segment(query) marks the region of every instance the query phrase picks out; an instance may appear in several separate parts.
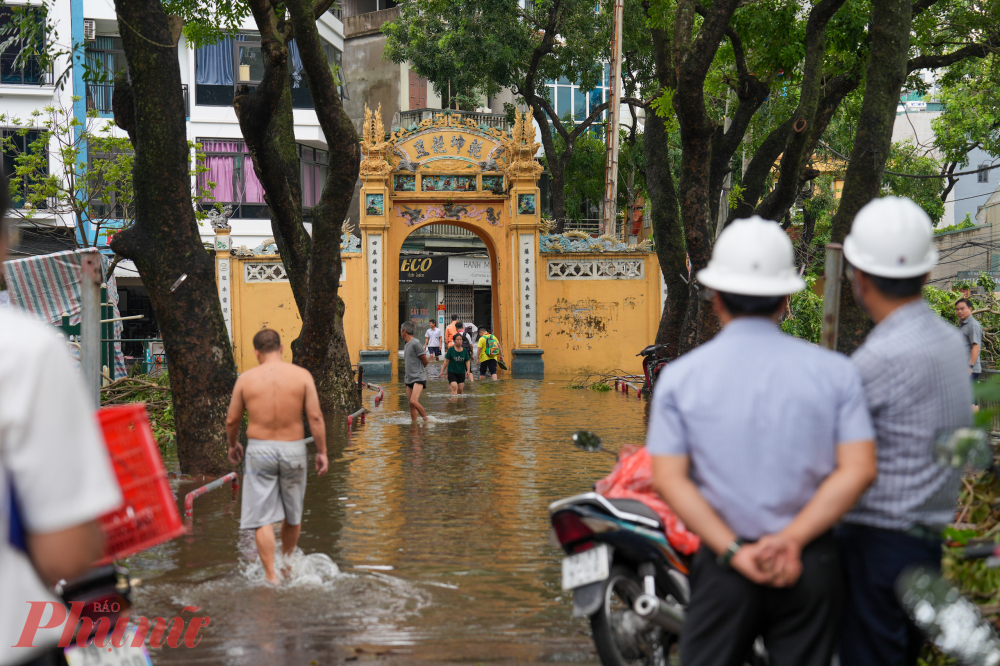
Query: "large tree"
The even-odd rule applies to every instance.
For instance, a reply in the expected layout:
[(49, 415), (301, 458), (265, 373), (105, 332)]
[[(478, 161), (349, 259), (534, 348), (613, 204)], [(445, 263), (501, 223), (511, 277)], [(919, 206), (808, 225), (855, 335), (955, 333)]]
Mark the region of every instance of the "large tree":
[(191, 200), (190, 158), (177, 48), (182, 22), (167, 17), (159, 0), (116, 0), (123, 46), (128, 64), (128, 79), (123, 72), (115, 82), (114, 102), (115, 122), (127, 132), (134, 149), (133, 183), (135, 206), (135, 223), (114, 236), (110, 246), (116, 253), (135, 262), (160, 326), (170, 367), (170, 382), (174, 407), (178, 456), (183, 473), (219, 474), (228, 469), (224, 420), (237, 372), (222, 314), (215, 279), (215, 264), (202, 243)]
[[(211, 41), (237, 29), (248, 10), (252, 15), (260, 33), (264, 67), (263, 78), (253, 91), (245, 84), (238, 89), (233, 103), (257, 176), (264, 189), (274, 235), (303, 324), (299, 337), (292, 345), (294, 362), (313, 373), (323, 410), (355, 411), (360, 405), (360, 397), (355, 384), (343, 326), (345, 303), (338, 293), (341, 266), (340, 241), (361, 162), (359, 139), (340, 99), (337, 72), (332, 71), (324, 53), (316, 21), (335, 0), (307, 0), (276, 3), (269, 0), (248, 0), (238, 3), (177, 1), (177, 7), (189, 22), (189, 37), (198, 41)], [(331, 155), (326, 179), (319, 201), (311, 210), (311, 235), (304, 224), (301, 175), (296, 142), (288, 62), (292, 39), (298, 49), (310, 94)]]
[[(707, 7), (683, 0), (650, 0), (647, 4), (658, 91), (651, 107), (664, 121), (662, 130), (651, 117), (646, 132), (666, 132), (666, 138), (645, 136), (647, 147), (676, 145), (682, 157), (677, 193), (686, 249), (694, 274), (707, 263), (714, 237), (714, 220), (727, 218), (719, 209), (726, 175), (736, 176), (728, 222), (754, 213), (789, 225), (792, 206), (803, 198), (804, 186), (820, 173), (808, 164), (846, 98), (859, 98), (848, 145), (851, 153), (843, 199), (834, 221), (833, 240), (842, 239), (859, 207), (879, 193), (885, 163), (891, 152), (891, 131), (900, 90), (907, 76), (924, 69), (946, 67), (969, 57), (983, 57), (995, 44), (996, 24), (989, 19), (995, 8), (957, 1), (920, 0), (914, 4), (867, 4), (853, 0), (823, 0), (815, 4), (772, 1), (739, 4), (718, 1)], [(658, 341), (676, 344), (680, 353), (710, 336), (717, 325), (692, 279), (683, 314), (675, 307), (666, 307)], [(678, 253), (665, 253), (659, 245), (678, 235), (673, 203), (655, 185), (667, 181), (673, 166), (664, 148), (661, 159), (647, 159), (647, 178), (654, 205), (654, 236), (665, 279), (682, 270)], [(866, 329), (846, 290), (841, 310), (855, 334), (841, 336), (844, 349), (850, 349)], [(674, 297), (681, 286), (667, 284)], [(742, 152), (742, 166), (734, 159)]]
[[(396, 62), (409, 61), (414, 71), (430, 79), (438, 92), (461, 91), (463, 98), (491, 97), (510, 89), (524, 106), (533, 110), (551, 179), (552, 212), (559, 232), (568, 218), (565, 193), (566, 173), (578, 139), (601, 119), (609, 103), (592, 104), (588, 115), (577, 113), (574, 120), (558, 114), (545, 84), (560, 79), (576, 82), (585, 94), (595, 88), (603, 78), (609, 54), (611, 3), (595, 3), (590, 0), (536, 0), (526, 3), (516, 0), (495, 0), (472, 2), (464, 0), (406, 0), (400, 3), (400, 18), (382, 27), (386, 37), (386, 57)], [(644, 41), (630, 39), (641, 32), (632, 27), (644, 21), (640, 5), (629, 2), (626, 11), (623, 71), (632, 72), (647, 69), (649, 50)], [(626, 101), (638, 88), (634, 79), (626, 79), (623, 91)]]

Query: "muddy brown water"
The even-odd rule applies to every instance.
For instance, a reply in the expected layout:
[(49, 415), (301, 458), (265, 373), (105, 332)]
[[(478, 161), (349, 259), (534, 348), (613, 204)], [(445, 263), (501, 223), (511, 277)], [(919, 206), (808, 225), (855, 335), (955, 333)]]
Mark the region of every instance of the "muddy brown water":
[[(568, 438), (577, 428), (597, 431), (611, 450), (626, 442), (642, 442), (645, 429), (644, 404), (631, 395), (568, 389), (565, 379), (476, 381), (463, 399), (451, 400), (446, 382), (432, 379), (421, 402), (440, 422), (427, 426), (410, 424), (403, 385), (389, 385), (385, 403), (376, 408), (368, 391), (364, 405), (372, 410), (367, 423), (349, 435), (344, 418), (328, 418), (330, 472), (320, 479), (311, 468), (300, 545), (305, 556), (292, 559), (292, 573), (278, 590), (264, 586), (251, 532), (238, 530), (239, 504), (227, 486), (197, 499), (191, 533), (128, 560), (133, 576), (142, 580), (135, 593), (136, 615), (190, 618), (182, 609), (191, 605), (212, 619), (197, 647), (152, 649), (155, 664), (253, 664), (553, 662), (596, 663), (587, 621), (571, 618), (571, 597), (560, 589), (560, 551), (548, 544), (547, 504), (557, 499), (586, 490), (613, 467), (613, 456), (574, 450)], [(197, 483), (175, 483), (179, 503)]]

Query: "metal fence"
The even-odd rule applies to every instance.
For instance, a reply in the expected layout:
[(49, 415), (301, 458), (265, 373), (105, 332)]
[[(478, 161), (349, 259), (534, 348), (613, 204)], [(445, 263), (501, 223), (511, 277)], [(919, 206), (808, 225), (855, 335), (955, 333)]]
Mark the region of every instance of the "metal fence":
[(416, 230), (413, 235), (439, 236), (456, 237), (473, 237), (477, 236), (473, 232), (463, 228), (448, 224), (431, 224)]
[(25, 57), (19, 63), (20, 53), (1, 53), (0, 58), (0, 83), (5, 84), (28, 85), (53, 85), (53, 75), (51, 67), (44, 70), (38, 57)]
[[(102, 84), (86, 83), (86, 96), (87, 108), (96, 110), (100, 113), (105, 114), (113, 114), (113, 102), (114, 84)], [(188, 84), (182, 84), (182, 91), (186, 116), (190, 118), (190, 108), (188, 88)]]
[[(578, 220), (566, 219), (564, 227), (564, 231), (572, 231), (570, 230), (582, 231), (595, 237), (601, 234), (600, 229), (602, 220), (598, 218), (585, 218)], [(623, 226), (623, 221), (619, 219), (615, 222), (614, 234), (618, 239), (622, 238)]]
[[(467, 118), (473, 119), (477, 125), (483, 125), (501, 130), (508, 130), (508, 124), (505, 114), (482, 113), (461, 111), (452, 111), (456, 114), (460, 115), (463, 121)], [(441, 109), (424, 108), (400, 112), (400, 126), (405, 128), (418, 124), (427, 118), (433, 120), (435, 115), (439, 115), (448, 111)]]

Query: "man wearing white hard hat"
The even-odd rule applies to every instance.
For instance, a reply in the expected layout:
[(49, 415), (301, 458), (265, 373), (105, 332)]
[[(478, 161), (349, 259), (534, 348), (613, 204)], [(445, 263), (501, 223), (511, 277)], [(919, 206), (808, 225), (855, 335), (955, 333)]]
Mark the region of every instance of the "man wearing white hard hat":
[(937, 464), (932, 450), (935, 436), (971, 424), (971, 392), (968, 370), (969, 355), (962, 335), (941, 319), (922, 300), (922, 287), (938, 259), (931, 222), (925, 212), (909, 199), (888, 197), (874, 200), (859, 211), (843, 246), (855, 298), (877, 324), (851, 358), (861, 374), (874, 425), (878, 450), (878, 477), (836, 530), (844, 561), (848, 595), (839, 649), (841, 666), (915, 664), (923, 640), (897, 601), (894, 586), (900, 572), (916, 564), (935, 571), (940, 567), (942, 529), (954, 518), (959, 482), (956, 473)]
[(873, 432), (859, 374), (846, 357), (783, 334), (776, 323), (790, 295), (806, 287), (794, 268), (792, 243), (776, 223), (756, 217), (733, 222), (717, 239), (709, 265), (696, 276), (700, 283), (713, 291), (714, 308), (725, 328), (713, 339), (666, 366), (655, 387), (646, 445), (653, 457), (654, 486), (688, 526), (702, 538), (702, 547), (694, 557), (690, 578), (692, 594), (680, 647), (682, 666), (742, 666), (757, 636), (762, 637), (774, 664), (828, 666), (834, 649), (843, 596), (842, 571), (831, 529), (875, 477)]

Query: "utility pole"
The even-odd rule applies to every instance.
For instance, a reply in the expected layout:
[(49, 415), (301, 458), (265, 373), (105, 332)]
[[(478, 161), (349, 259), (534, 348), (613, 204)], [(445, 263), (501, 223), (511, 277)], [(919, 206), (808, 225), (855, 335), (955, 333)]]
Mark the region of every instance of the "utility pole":
[(622, 29), (624, 0), (614, 0), (611, 48), (610, 77), (610, 95), (608, 115), (608, 126), (606, 136), (606, 168), (603, 216), (601, 228), (602, 234), (611, 234), (615, 232), (617, 193), (618, 161), (619, 153), (619, 134), (621, 94)]

